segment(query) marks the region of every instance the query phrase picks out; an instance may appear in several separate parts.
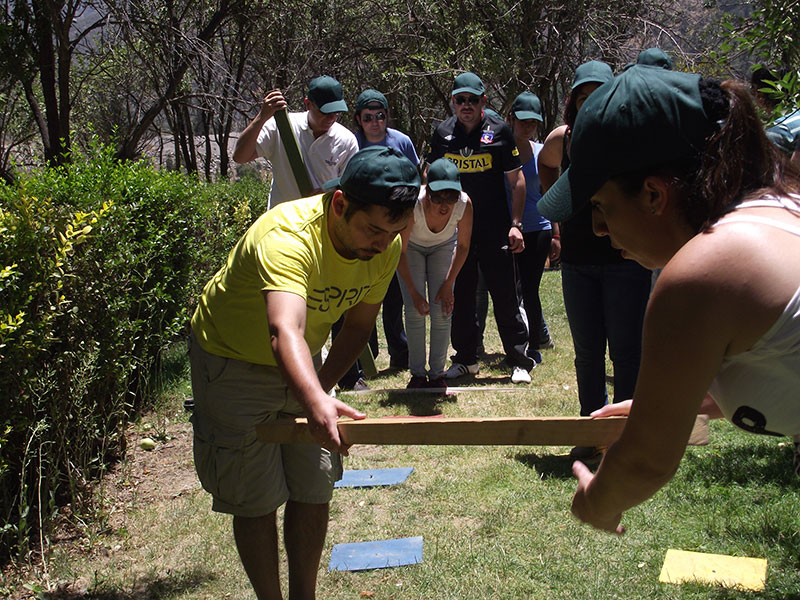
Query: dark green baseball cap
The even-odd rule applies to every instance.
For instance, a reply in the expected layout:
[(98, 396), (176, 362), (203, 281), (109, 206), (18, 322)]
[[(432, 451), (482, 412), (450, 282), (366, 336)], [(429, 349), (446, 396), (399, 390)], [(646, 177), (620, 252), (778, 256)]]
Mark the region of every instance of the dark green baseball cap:
[(651, 66), (635, 65), (588, 96), (577, 116), (570, 143), (570, 166), (540, 200), (536, 207), (542, 215), (553, 221), (567, 220), (582, 208), (607, 180), (618, 175), (665, 164), (681, 159), (697, 157), (704, 147), (707, 139), (716, 130), (717, 122), (711, 121), (704, 110), (699, 88), (700, 76)]
[(462, 191), (458, 167), (450, 160), (446, 158), (440, 158), (431, 163), (428, 169), (427, 178), (427, 188), (433, 191), (451, 190)]
[(512, 105), (511, 109), (515, 117), (522, 120), (533, 119), (543, 122), (541, 113), (542, 112), (541, 101), (536, 95), (529, 91), (524, 91), (516, 97)]
[(471, 72), (465, 72), (456, 77), (453, 84), (452, 95), (455, 95), (459, 93), (468, 93), (481, 96), (485, 93), (485, 88), (483, 83), (477, 75)]
[(366, 89), (358, 96), (354, 110), (358, 113), (362, 110), (368, 108), (373, 109), (382, 108), (387, 111), (389, 107), (387, 99), (382, 93), (374, 89)]
[(782, 124), (778, 124), (768, 128), (765, 133), (770, 141), (782, 152), (788, 156), (791, 157), (796, 149), (797, 145), (795, 137), (786, 125)]
[(306, 96), (308, 100), (314, 103), (321, 112), (326, 114), (342, 112), (347, 112), (348, 108), (343, 98), (343, 92), (341, 84), (334, 78), (327, 76), (321, 76), (312, 80), (309, 84)]
[(357, 152), (349, 161), (341, 177), (325, 182), (324, 189), (328, 190), (339, 187), (347, 197), (369, 204), (388, 205), (390, 202), (389, 197), (393, 188), (401, 186), (420, 188), (420, 177), (416, 166), (398, 150), (383, 146), (378, 145), (365, 148)]
[(609, 65), (601, 61), (593, 60), (579, 65), (575, 71), (571, 90), (574, 90), (581, 85), (588, 83), (598, 83), (603, 84), (613, 79), (614, 75)]

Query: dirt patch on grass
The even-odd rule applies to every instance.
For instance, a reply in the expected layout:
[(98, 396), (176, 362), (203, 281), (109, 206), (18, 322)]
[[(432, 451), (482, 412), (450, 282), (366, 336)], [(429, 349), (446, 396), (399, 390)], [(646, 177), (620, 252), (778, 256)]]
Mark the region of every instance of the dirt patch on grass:
[[(103, 516), (93, 521), (84, 521), (73, 514), (71, 505), (61, 507), (56, 528), (49, 538), (49, 554), (61, 553), (75, 557), (80, 555), (102, 563), (121, 548), (109, 545), (113, 532), (128, 527), (132, 512), (145, 505), (166, 504), (201, 487), (194, 471), (192, 453), (192, 426), (186, 420), (159, 425), (158, 436), (152, 430), (144, 431), (141, 425), (131, 425), (126, 432), (127, 452), (125, 459), (112, 467), (107, 474), (96, 486), (97, 506)], [(46, 575), (45, 563), (35, 555), (30, 561), (4, 565), (0, 585), (0, 597), (18, 600), (40, 597), (35, 593), (48, 590), (51, 597), (66, 600), (83, 598), (90, 585), (86, 578), (80, 577), (74, 581), (54, 581)], [(140, 448), (140, 441), (149, 435), (156, 443), (154, 450), (147, 451)]]
[(143, 450), (140, 445), (142, 438), (147, 437), (137, 428), (130, 428), (126, 435), (129, 449), (126, 459), (114, 467), (102, 483), (102, 490), (111, 509), (112, 515), (110, 525), (115, 528), (124, 520), (126, 511), (135, 508), (143, 503), (149, 504), (168, 501), (200, 487), (194, 468), (192, 454), (192, 425), (187, 422), (167, 424), (155, 439), (156, 445), (153, 450)]

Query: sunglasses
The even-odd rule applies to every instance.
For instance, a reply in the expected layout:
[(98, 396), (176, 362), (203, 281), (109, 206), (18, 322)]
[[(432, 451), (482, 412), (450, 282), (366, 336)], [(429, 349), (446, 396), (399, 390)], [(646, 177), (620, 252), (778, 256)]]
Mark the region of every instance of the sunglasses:
[(459, 193), (453, 190), (438, 192), (429, 191), (430, 201), (435, 204), (440, 204), (444, 203), (449, 204), (454, 204), (458, 201), (459, 197)]
[(380, 121), (384, 121), (386, 118), (386, 113), (382, 112), (379, 112), (374, 114), (370, 113), (365, 114), (361, 117), (361, 121), (367, 123), (371, 122), (374, 119)]
[(455, 96), (454, 101), (456, 105), (468, 104), (471, 105), (477, 105), (482, 99), (478, 96), (471, 95), (469, 96)]

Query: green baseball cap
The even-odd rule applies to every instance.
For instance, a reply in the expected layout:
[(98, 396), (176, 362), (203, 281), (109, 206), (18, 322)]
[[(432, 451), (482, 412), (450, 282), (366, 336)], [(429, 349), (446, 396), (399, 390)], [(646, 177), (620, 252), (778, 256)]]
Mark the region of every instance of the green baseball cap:
[(484, 84), (478, 76), (471, 72), (465, 72), (456, 77), (453, 84), (452, 95), (465, 92), (478, 96), (482, 96), (485, 92)]
[(579, 65), (575, 71), (571, 90), (574, 90), (581, 85), (588, 83), (598, 83), (602, 84), (612, 80), (614, 76), (610, 66), (602, 61), (593, 60)]
[(797, 146), (795, 136), (785, 124), (778, 124), (767, 129), (765, 133), (770, 141), (782, 152), (788, 156), (791, 157)]
[(342, 112), (347, 112), (348, 108), (343, 98), (343, 92), (341, 84), (334, 78), (327, 76), (321, 76), (312, 80), (309, 84), (306, 96), (308, 100), (314, 103), (321, 112), (326, 114)]
[(536, 205), (542, 215), (553, 221), (565, 221), (581, 209), (607, 180), (618, 175), (665, 164), (679, 159), (696, 157), (703, 149), (707, 139), (716, 129), (716, 122), (711, 121), (704, 110), (699, 88), (700, 76), (651, 66), (635, 65), (588, 96), (577, 116), (570, 143), (570, 166)]
[(386, 97), (379, 91), (372, 89), (366, 89), (358, 96), (354, 110), (358, 113), (362, 110), (368, 108), (376, 109), (381, 108), (388, 110), (388, 103)]
[(656, 47), (652, 47), (644, 50), (639, 54), (636, 63), (642, 65), (657, 66), (666, 69), (673, 69), (673, 64), (671, 58), (662, 50)]
[(511, 109), (515, 117), (522, 120), (533, 119), (543, 122), (542, 113), (541, 101), (536, 95), (528, 91), (524, 91), (517, 96), (512, 105)]
[(450, 160), (446, 158), (440, 158), (431, 163), (428, 169), (427, 178), (427, 188), (433, 191), (451, 190), (462, 191), (458, 167)]
[(365, 148), (357, 152), (349, 161), (341, 177), (325, 182), (324, 189), (328, 190), (339, 187), (347, 197), (369, 204), (388, 205), (390, 202), (389, 197), (393, 188), (401, 186), (420, 188), (420, 178), (416, 166), (398, 150), (377, 145)]

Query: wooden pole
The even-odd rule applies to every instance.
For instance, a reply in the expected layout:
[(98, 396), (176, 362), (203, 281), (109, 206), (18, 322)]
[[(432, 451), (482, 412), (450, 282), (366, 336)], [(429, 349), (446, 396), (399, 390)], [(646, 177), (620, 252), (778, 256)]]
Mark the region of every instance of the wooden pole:
[(307, 169), (303, 160), (299, 144), (289, 121), (286, 108), (276, 112), (274, 116), (281, 141), (285, 151), (302, 198), (312, 195), (313, 187)]
[[(341, 419), (338, 425), (341, 438), (347, 444), (406, 445), (541, 445), (564, 446), (607, 446), (619, 439), (628, 417), (591, 418), (587, 417), (469, 418), (394, 417), (358, 420)], [(305, 418), (272, 421), (255, 426), (258, 439), (265, 443), (316, 443), (310, 432)], [(708, 443), (708, 416), (698, 415), (689, 441), (689, 445), (704, 445)]]

